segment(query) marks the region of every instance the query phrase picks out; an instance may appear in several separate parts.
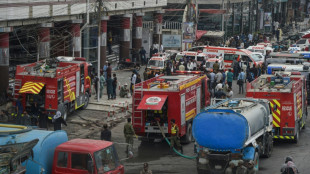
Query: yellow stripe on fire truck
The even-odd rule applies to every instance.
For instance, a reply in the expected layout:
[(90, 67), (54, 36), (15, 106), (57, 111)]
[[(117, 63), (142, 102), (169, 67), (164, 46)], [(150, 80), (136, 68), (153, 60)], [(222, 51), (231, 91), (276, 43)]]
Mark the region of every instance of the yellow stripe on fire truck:
[(294, 136), (274, 136), (275, 139), (294, 139)]
[[(280, 120), (281, 110), (280, 112), (281, 105), (279, 101), (275, 99), (274, 99), (270, 101), (270, 103), (273, 119), (273, 123), (274, 127), (280, 127), (280, 126), (281, 118)], [(276, 106), (278, 107), (275, 107)]]

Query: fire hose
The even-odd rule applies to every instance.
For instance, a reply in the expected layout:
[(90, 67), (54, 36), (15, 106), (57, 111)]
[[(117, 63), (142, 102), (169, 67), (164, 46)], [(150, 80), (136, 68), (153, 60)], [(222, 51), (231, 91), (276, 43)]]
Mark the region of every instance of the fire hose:
[[(173, 147), (173, 151), (180, 156), (187, 159), (196, 159), (197, 155), (195, 156), (188, 156), (183, 154), (178, 151)], [(162, 135), (170, 147), (170, 143), (168, 139), (165, 135), (163, 130), (158, 121), (157, 120), (157, 124), (162, 134)]]

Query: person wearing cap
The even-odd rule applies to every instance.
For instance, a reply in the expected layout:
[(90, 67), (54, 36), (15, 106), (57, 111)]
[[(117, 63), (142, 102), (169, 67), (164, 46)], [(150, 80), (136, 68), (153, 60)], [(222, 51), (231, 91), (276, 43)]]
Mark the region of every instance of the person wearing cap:
[(229, 166), (227, 169), (226, 167), (225, 174), (233, 174), (233, 170), (235, 166), (235, 164), (231, 161), (229, 162)]
[(238, 165), (236, 169), (236, 174), (247, 174), (247, 168), (244, 166), (242, 165), (244, 164), (243, 160), (239, 160), (238, 163)]
[(282, 166), (280, 172), (282, 172), (282, 174), (295, 174), (299, 173), (297, 168), (295, 164), (293, 162), (293, 158), (289, 156), (287, 156), (285, 160), (285, 162)]
[(152, 174), (152, 172), (153, 171), (149, 170), (149, 166), (148, 163), (144, 163), (143, 166), (143, 168), (140, 172), (140, 174)]
[(170, 149), (172, 150), (176, 144), (177, 148), (181, 150), (181, 153), (183, 153), (183, 148), (181, 144), (180, 143), (179, 131), (179, 127), (175, 124), (175, 119), (171, 119), (171, 130), (170, 145)]

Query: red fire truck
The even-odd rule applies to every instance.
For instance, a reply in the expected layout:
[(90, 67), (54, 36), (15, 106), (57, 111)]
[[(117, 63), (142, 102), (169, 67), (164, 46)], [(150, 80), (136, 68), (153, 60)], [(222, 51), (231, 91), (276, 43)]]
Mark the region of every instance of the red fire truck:
[(190, 142), (192, 139), (191, 127), (193, 118), (199, 113), (201, 109), (210, 104), (210, 94), (207, 87), (207, 77), (204, 75), (200, 75), (200, 72), (196, 71), (192, 71), (191, 74), (183, 74), (185, 73), (174, 74), (170, 76), (161, 75), (135, 85), (133, 96), (133, 110), (132, 114), (133, 126), (137, 135), (143, 136), (142, 140), (149, 140), (151, 141), (157, 138), (161, 138), (161, 133), (156, 121), (158, 121), (163, 129), (165, 134), (169, 136), (171, 129), (170, 119), (175, 119), (177, 125), (179, 126), (181, 139), (184, 142)]
[(299, 139), (299, 133), (301, 129), (305, 126), (307, 115), (307, 102), (306, 81), (305, 76), (299, 75), (293, 75), (289, 72), (280, 72), (273, 75), (262, 75), (250, 83), (247, 84), (247, 90), (246, 97), (268, 99), (270, 102), (271, 110), (273, 118), (274, 139), (287, 139), (292, 140), (297, 143)]
[(91, 80), (89, 76), (90, 72), (90, 64), (85, 61), (85, 58), (63, 57), (58, 57), (55, 59), (49, 59), (29, 64), (19, 65), (16, 67), (15, 88), (14, 97), (17, 98), (22, 95), (22, 104), (27, 111), (33, 103), (37, 101), (41, 111), (49, 115), (49, 120), (56, 111), (61, 111), (65, 120), (67, 118), (67, 114), (79, 108), (86, 108), (88, 104), (91, 93)]

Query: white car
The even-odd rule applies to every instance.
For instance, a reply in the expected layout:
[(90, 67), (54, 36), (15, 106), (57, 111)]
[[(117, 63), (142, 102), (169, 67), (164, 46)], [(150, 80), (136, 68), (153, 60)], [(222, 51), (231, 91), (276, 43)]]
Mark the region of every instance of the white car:
[(309, 39), (310, 41), (310, 39), (306, 38), (301, 38), (301, 39), (297, 41), (295, 45), (301, 49), (301, 50), (304, 49), (310, 45)]

